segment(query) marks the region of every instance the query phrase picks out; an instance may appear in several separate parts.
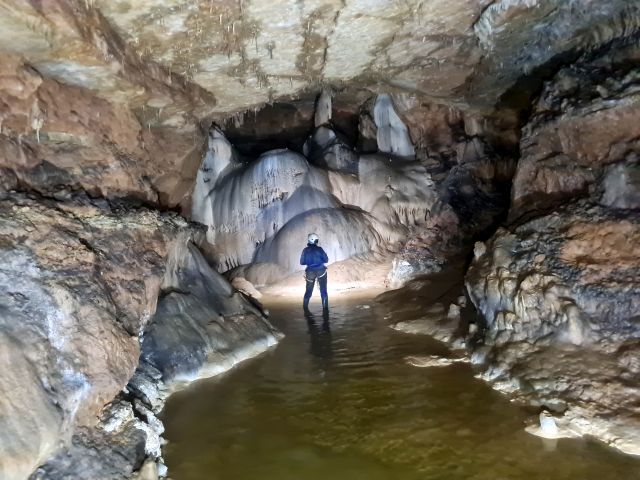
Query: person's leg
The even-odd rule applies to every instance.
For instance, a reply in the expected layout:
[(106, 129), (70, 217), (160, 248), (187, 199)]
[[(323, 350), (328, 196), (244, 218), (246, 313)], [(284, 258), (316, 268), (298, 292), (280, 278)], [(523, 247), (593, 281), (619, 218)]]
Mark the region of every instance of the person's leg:
[(303, 307), (305, 311), (308, 310), (309, 302), (313, 292), (315, 281), (315, 275), (311, 272), (305, 273), (306, 286), (303, 303)]
[(318, 282), (319, 284), (322, 302), (323, 309), (326, 313), (328, 310), (328, 303), (327, 280), (327, 273), (326, 270), (323, 276), (318, 278)]

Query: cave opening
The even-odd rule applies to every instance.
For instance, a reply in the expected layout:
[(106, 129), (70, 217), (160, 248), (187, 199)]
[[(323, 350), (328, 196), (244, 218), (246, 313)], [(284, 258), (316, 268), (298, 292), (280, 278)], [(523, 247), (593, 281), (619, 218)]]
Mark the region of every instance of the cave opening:
[[(640, 450), (640, 261), (640, 3), (623, 0), (482, 0), (221, 1), (217, 0), (4, 0), (0, 4), (0, 360), (0, 478), (12, 480), (289, 479), (555, 479), (612, 480), (636, 478)], [(310, 306), (303, 309), (303, 293), (314, 284)], [(300, 263), (305, 247), (314, 259)], [(319, 297), (326, 281), (329, 301)]]

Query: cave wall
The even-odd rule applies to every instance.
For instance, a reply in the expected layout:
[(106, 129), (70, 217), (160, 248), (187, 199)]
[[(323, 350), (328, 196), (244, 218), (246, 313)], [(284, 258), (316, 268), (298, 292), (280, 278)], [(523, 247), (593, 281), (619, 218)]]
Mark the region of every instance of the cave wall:
[(487, 360), (483, 377), (505, 391), (553, 410), (565, 434), (592, 435), (628, 453), (640, 454), (637, 398), (639, 394), (637, 357), (640, 352), (640, 329), (638, 323), (640, 292), (638, 284), (640, 223), (637, 180), (640, 108), (638, 93), (638, 41), (621, 43), (582, 58), (579, 62), (562, 69), (545, 85), (522, 132), (521, 152), (511, 192), (510, 224), (498, 230), (488, 242), (475, 245), (475, 256), (466, 280), (470, 297), (486, 321), (485, 344), (477, 360)]
[(614, 209), (636, 209), (638, 205), (633, 181), (636, 176), (640, 144), (638, 138), (637, 60), (639, 47), (631, 40), (626, 44), (616, 45), (607, 53), (587, 62), (583, 61), (561, 70), (545, 88), (534, 106), (531, 118), (523, 130), (522, 154), (515, 177), (510, 216), (514, 219), (533, 212), (548, 210), (576, 198), (590, 198)]
[(0, 389), (3, 393), (0, 418), (2, 422), (1, 435), (0, 473), (3, 478), (25, 478), (41, 463), (69, 440), (75, 428), (94, 425), (103, 406), (112, 400), (128, 381), (137, 366), (140, 350), (138, 338), (153, 315), (164, 271), (164, 262), (172, 243), (189, 233), (185, 220), (177, 216), (149, 210), (113, 210), (103, 204), (85, 198), (62, 202), (15, 194), (0, 201), (0, 237), (2, 298), (0, 347), (4, 364), (16, 367), (5, 368), (0, 375)]
[(76, 192), (84, 192), (95, 197), (133, 201), (150, 205), (176, 206), (189, 191), (202, 154), (202, 137), (198, 123), (192, 120), (190, 127), (182, 130), (168, 127), (151, 128), (140, 121), (128, 104), (111, 102), (84, 88), (63, 84), (42, 75), (16, 56), (1, 53), (2, 68), (0, 95), (0, 149), (0, 163), (4, 189), (25, 189), (62, 199)]
[[(477, 354), (493, 365), (484, 376), (505, 390), (529, 392), (529, 398), (565, 413), (567, 425), (603, 439), (626, 451), (637, 452), (637, 407), (627, 399), (637, 394), (633, 379), (638, 373), (637, 290), (638, 184), (637, 31), (640, 5), (623, 0), (407, 1), (217, 2), (203, 1), (0, 0), (0, 279), (0, 356), (14, 368), (0, 374), (0, 387), (7, 401), (0, 406), (0, 475), (23, 479), (40, 464), (36, 478), (130, 477), (147, 460), (158, 469), (162, 428), (155, 416), (173, 380), (206, 375), (208, 362), (219, 365), (221, 347), (238, 346), (228, 365), (243, 357), (242, 345), (266, 347), (278, 338), (256, 309), (235, 293), (208, 265), (205, 256), (221, 271), (234, 267), (258, 284), (274, 281), (298, 268), (297, 256), (311, 225), (319, 232), (344, 275), (370, 274), (376, 260), (394, 287), (423, 274), (435, 272), (471, 250), (472, 239), (492, 237), (478, 246), (467, 280), (469, 295), (486, 320), (486, 348)], [(296, 107), (287, 122), (277, 122), (270, 135), (287, 127), (297, 151), (257, 152), (274, 144), (245, 142), (253, 135), (261, 136), (273, 101)], [(230, 137), (246, 145), (243, 158), (216, 129), (208, 131), (212, 118), (229, 127)], [(199, 229), (165, 209), (179, 209), (206, 225), (205, 242)], [(600, 368), (601, 375), (585, 387), (585, 364)], [(300, 141), (300, 121), (310, 127), (311, 138)], [(237, 319), (237, 329), (221, 327), (225, 315)], [(167, 358), (180, 362), (175, 370), (164, 368)], [(174, 326), (184, 327), (184, 338), (174, 335)], [(160, 353), (152, 344), (176, 346)], [(139, 366), (140, 341), (147, 350)], [(186, 337), (194, 348), (184, 352)]]
[[(193, 359), (181, 358), (184, 378), (214, 374), (268, 348), (278, 337), (258, 310), (236, 296), (225, 280), (208, 276), (180, 283), (176, 288), (195, 301), (197, 289), (208, 289), (202, 304), (165, 309), (165, 316), (154, 317), (166, 271), (174, 256), (199, 254), (187, 245), (200, 231), (183, 217), (165, 210), (176, 207), (189, 195), (206, 144), (195, 112), (201, 99), (197, 89), (187, 86), (178, 78), (163, 84), (164, 72), (137, 65), (140, 61), (111, 43), (104, 49), (120, 54), (119, 68), (140, 67), (135, 75), (108, 70), (125, 83), (83, 84), (83, 75), (55, 75), (33, 57), (1, 52), (0, 86), (0, 281), (0, 351), (6, 368), (0, 376), (0, 390), (5, 399), (0, 406), (0, 477), (10, 479), (37, 478), (128, 478), (147, 460), (154, 469), (162, 466), (160, 455), (162, 424), (155, 416), (163, 403), (150, 404), (143, 391), (160, 390), (157, 398), (164, 398), (173, 378), (162, 379), (150, 362), (145, 372), (134, 375), (141, 356), (141, 344), (151, 324), (156, 332), (161, 321), (172, 331), (191, 310), (201, 323), (246, 315), (219, 331), (211, 328), (200, 335), (201, 352), (199, 374)], [(74, 23), (64, 32), (81, 35), (72, 43), (90, 57), (87, 44), (96, 42), (92, 16), (82, 28)], [(55, 15), (55, 26), (74, 18), (70, 10), (55, 11), (56, 2), (46, 2), (39, 15)], [(54, 62), (48, 50), (40, 58)], [(25, 3), (21, 15), (32, 9)], [(24, 42), (25, 53), (32, 44)]]
[[(34, 479), (71, 478), (82, 480), (101, 478), (120, 479), (138, 475), (167, 475), (162, 456), (164, 425), (158, 418), (167, 397), (174, 391), (199, 378), (206, 378), (219, 374), (273, 346), (282, 336), (265, 318), (259, 307), (253, 304), (210, 267), (194, 243), (202, 231), (192, 224), (190, 229), (181, 231), (169, 244), (157, 274), (162, 274), (152, 294), (158, 303), (147, 320), (143, 334), (132, 340), (138, 353), (133, 363), (135, 371), (122, 372), (123, 383), (118, 386), (118, 395), (105, 406), (100, 405), (92, 421), (74, 428), (71, 444), (59, 450), (35, 471)], [(114, 353), (108, 349), (104, 354), (108, 357)]]

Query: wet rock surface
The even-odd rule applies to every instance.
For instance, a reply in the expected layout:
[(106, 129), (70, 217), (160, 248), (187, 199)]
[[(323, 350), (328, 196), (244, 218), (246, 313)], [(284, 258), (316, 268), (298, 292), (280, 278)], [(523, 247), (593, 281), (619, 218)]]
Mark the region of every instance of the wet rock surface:
[(276, 344), (280, 335), (264, 318), (262, 314), (245, 296), (238, 292), (219, 274), (210, 267), (195, 245), (190, 245), (178, 249), (168, 258), (167, 269), (155, 315), (142, 340), (142, 360), (153, 366), (161, 373), (163, 381), (167, 384), (181, 380), (191, 380), (201, 377), (209, 377), (226, 370), (247, 357), (251, 357)]
[(7, 401), (2, 403), (2, 476), (7, 479), (24, 477), (56, 450), (68, 442), (76, 426), (93, 426), (101, 409), (124, 387), (137, 365), (139, 353), (138, 337), (153, 314), (164, 271), (164, 261), (171, 243), (187, 232), (187, 222), (176, 215), (162, 214), (149, 210), (112, 210), (108, 205), (83, 198), (68, 202), (44, 201), (14, 193), (0, 202), (0, 243), (2, 290), (2, 350), (5, 365), (15, 365), (16, 369), (4, 369), (1, 382)]
[[(276, 343), (278, 335), (256, 309), (206, 264), (189, 239), (199, 231), (178, 215), (151, 210), (116, 207), (81, 196), (65, 202), (14, 193), (0, 201), (0, 242), (2, 297), (0, 350), (6, 365), (14, 365), (0, 374), (0, 388), (8, 401), (2, 403), (2, 446), (0, 469), (3, 478), (25, 478), (44, 461), (33, 478), (125, 478), (140, 467), (146, 457), (160, 458), (162, 423), (155, 417), (169, 392), (168, 384), (180, 373), (183, 380), (220, 372)], [(148, 358), (165, 370), (156, 370), (143, 362)], [(139, 366), (141, 338), (143, 365)], [(116, 402), (102, 409), (118, 395)]]
[(547, 407), (564, 416), (562, 421), (566, 428), (575, 433), (597, 437), (628, 453), (640, 453), (637, 398), (640, 394), (640, 385), (628, 359), (640, 353), (640, 330), (637, 319), (640, 297), (637, 281), (639, 252), (635, 239), (640, 232), (640, 219), (636, 217), (621, 220), (600, 207), (572, 205), (556, 213), (533, 220), (510, 232), (501, 229), (488, 245), (485, 253), (477, 257), (467, 275), (467, 284), (471, 298), (487, 322), (482, 358), (487, 368), (481, 375), (500, 389)]

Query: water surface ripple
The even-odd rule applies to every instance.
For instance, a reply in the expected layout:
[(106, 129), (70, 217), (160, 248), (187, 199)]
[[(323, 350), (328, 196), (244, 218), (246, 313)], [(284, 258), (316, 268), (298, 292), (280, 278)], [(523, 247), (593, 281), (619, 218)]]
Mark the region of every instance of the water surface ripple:
[(163, 413), (168, 441), (164, 455), (172, 480), (472, 480), (630, 480), (640, 478), (640, 460), (620, 454), (597, 443), (581, 440), (547, 441), (525, 434), (522, 423), (530, 414), (473, 377), (471, 366), (458, 364), (442, 368), (422, 369), (406, 365), (403, 360), (406, 355), (442, 353), (445, 348), (429, 338), (394, 332), (369, 301), (344, 300), (333, 305), (328, 323), (320, 315), (306, 320), (298, 304), (271, 305), (271, 321), (287, 335), (277, 347), (223, 375), (197, 383), (170, 398)]

